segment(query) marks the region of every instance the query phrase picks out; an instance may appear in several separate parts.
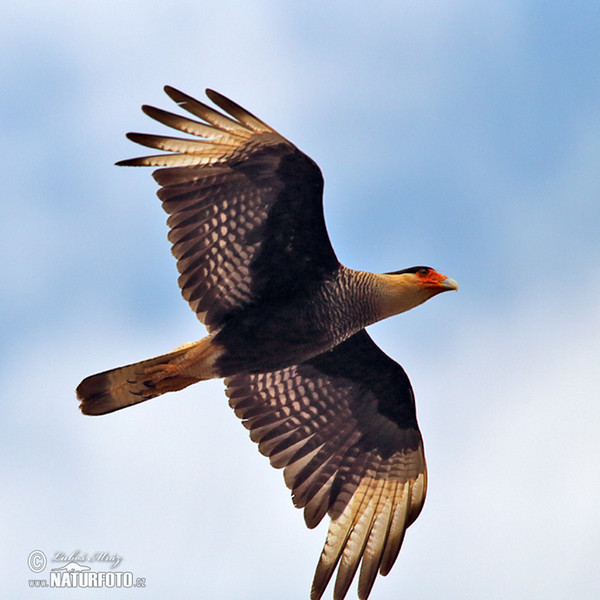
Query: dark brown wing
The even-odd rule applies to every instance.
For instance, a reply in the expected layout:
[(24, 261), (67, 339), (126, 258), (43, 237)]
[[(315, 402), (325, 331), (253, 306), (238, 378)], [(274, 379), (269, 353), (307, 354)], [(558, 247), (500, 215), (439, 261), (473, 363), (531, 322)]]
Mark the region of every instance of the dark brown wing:
[(312, 592), (313, 600), (320, 598), (339, 563), (334, 593), (336, 600), (344, 597), (360, 562), (359, 597), (367, 599), (378, 571), (384, 575), (389, 572), (399, 552), (406, 528), (417, 518), (424, 502), (426, 487), (426, 469), (421, 436), (418, 428), (411, 385), (402, 367), (382, 352), (363, 329), (331, 351), (302, 364), (269, 373), (234, 376), (226, 379), (227, 391), (232, 406), (273, 466), (284, 469), (285, 482), (292, 491), (294, 505), (304, 509), (305, 522), (312, 528), (328, 513), (331, 519), (326, 541), (315, 575)]
[(170, 238), (180, 274), (179, 282), (183, 296), (210, 330), (214, 329), (235, 311), (258, 301), (293, 297), (311, 282), (318, 282), (330, 275), (339, 265), (329, 240), (324, 221), (322, 205), (323, 180), (319, 168), (313, 161), (271, 128), (242, 108), (214, 91), (207, 90), (208, 97), (231, 116), (225, 115), (170, 87), (165, 87), (167, 94), (184, 109), (203, 120), (192, 119), (147, 106), (142, 109), (157, 121), (196, 137), (187, 139), (134, 133), (127, 136), (135, 142), (172, 153), (126, 160), (116, 164), (134, 166), (166, 166), (153, 173), (161, 187), (158, 194), (169, 217)]

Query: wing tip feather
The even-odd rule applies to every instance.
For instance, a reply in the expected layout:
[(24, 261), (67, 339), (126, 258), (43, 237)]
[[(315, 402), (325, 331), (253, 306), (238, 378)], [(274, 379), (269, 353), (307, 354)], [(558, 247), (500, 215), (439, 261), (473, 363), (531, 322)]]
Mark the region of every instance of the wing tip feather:
[(174, 87), (166, 84), (163, 88), (164, 92), (174, 101), (179, 104), (181, 101), (185, 101), (186, 98), (190, 98), (185, 93)]

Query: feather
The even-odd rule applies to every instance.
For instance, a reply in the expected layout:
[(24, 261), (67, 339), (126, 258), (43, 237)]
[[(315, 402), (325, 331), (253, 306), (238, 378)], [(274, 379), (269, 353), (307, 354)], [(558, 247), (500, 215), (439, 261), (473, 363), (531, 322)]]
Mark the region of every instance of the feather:
[(194, 115), (204, 120), (219, 130), (244, 138), (248, 138), (252, 135), (252, 131), (249, 131), (238, 122), (218, 112), (201, 102), (170, 86), (165, 86), (164, 90), (170, 98), (176, 102), (182, 108)]
[(147, 105), (142, 105), (143, 112), (155, 120), (169, 127), (176, 129), (194, 136), (217, 141), (221, 144), (233, 146), (239, 144), (240, 135), (232, 135), (207, 124), (178, 115), (162, 109)]

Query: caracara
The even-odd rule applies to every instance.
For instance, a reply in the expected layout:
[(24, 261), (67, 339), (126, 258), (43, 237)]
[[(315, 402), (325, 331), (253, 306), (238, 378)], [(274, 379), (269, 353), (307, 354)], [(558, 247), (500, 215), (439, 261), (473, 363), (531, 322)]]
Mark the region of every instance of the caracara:
[(169, 238), (177, 263), (181, 293), (208, 331), (207, 337), (160, 356), (90, 376), (76, 388), (83, 414), (99, 416), (208, 379), (224, 378), (230, 405), (273, 466), (282, 469), (296, 507), (303, 508), (306, 525), (313, 529), (327, 513), (331, 521), (312, 585), (311, 600), (319, 600), (337, 567), (333, 598), (343, 599), (359, 566), (358, 597), (367, 599), (377, 574), (387, 575), (395, 562), (406, 531), (420, 513), (426, 493), (426, 466), (411, 385), (402, 367), (380, 350), (365, 330), (368, 325), (418, 306), (436, 294), (457, 288), (456, 282), (428, 267), (420, 266), (382, 274), (353, 270), (340, 264), (328, 239), (322, 208), (323, 177), (318, 166), (288, 140), (240, 106), (210, 89), (205, 93), (226, 115), (168, 86), (165, 93), (196, 119), (144, 105), (143, 111), (157, 121), (192, 137), (177, 137), (130, 133), (129, 140), (168, 153), (125, 160), (118, 165), (163, 167), (152, 174), (160, 186), (158, 195), (168, 216)]

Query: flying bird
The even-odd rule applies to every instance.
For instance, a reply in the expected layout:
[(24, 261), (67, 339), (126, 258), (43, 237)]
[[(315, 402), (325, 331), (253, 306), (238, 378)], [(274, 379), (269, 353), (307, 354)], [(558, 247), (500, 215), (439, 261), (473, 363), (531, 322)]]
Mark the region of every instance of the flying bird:
[(339, 263), (327, 234), (322, 207), (323, 177), (316, 163), (270, 126), (219, 93), (207, 89), (207, 96), (223, 113), (167, 85), (164, 90), (191, 118), (146, 105), (142, 111), (158, 122), (189, 135), (181, 137), (128, 133), (129, 140), (166, 153), (121, 161), (117, 165), (161, 167), (152, 173), (160, 187), (158, 195), (168, 216), (169, 238), (177, 264), (182, 295), (207, 329), (208, 336), (160, 356), (86, 377), (76, 389), (83, 414), (106, 414), (210, 378), (224, 378), (229, 403), (273, 467), (282, 469), (295, 506), (304, 509), (305, 524), (312, 529), (328, 514), (331, 520), (311, 589), (311, 600), (319, 600), (337, 568), (333, 598), (343, 600), (359, 567), (358, 596), (363, 600), (369, 596), (377, 573), (388, 574), (397, 558), (406, 530), (419, 515), (426, 495), (426, 466), (411, 384), (403, 368), (375, 344), (364, 327), (417, 306), (439, 293), (459, 288), (455, 281), (424, 265), (381, 274), (353, 270)]

